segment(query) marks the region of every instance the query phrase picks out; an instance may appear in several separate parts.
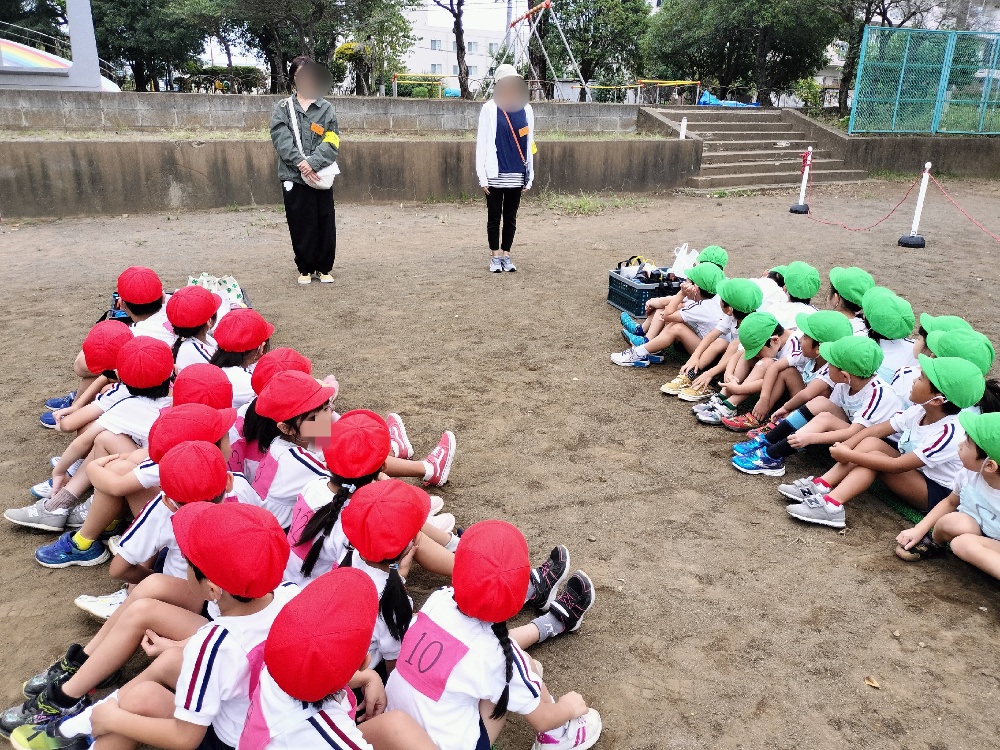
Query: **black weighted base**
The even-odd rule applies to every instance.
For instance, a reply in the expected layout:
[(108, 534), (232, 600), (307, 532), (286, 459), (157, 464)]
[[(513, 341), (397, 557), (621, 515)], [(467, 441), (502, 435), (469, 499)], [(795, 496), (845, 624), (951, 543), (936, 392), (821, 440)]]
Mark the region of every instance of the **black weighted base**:
[(809, 213), (809, 208), (808, 204), (794, 204), (789, 208), (790, 213), (803, 215)]
[(918, 249), (925, 248), (926, 245), (924, 237), (920, 235), (906, 235), (899, 238), (898, 245), (905, 248)]

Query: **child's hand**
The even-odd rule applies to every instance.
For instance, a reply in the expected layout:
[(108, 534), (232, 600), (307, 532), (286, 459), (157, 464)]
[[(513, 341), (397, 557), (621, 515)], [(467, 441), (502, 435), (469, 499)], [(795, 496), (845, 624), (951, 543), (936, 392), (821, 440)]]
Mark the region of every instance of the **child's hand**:
[(121, 710), (116, 698), (109, 698), (94, 706), (91, 715), (91, 736), (97, 737), (114, 732), (113, 722), (116, 716)]
[(62, 489), (68, 478), (65, 472), (61, 472), (57, 469), (54, 469), (52, 475), (52, 487), (50, 497), (55, 497), (58, 492)]
[(799, 449), (807, 447), (809, 445), (813, 444), (813, 436), (807, 433), (808, 434), (792, 433), (787, 439), (788, 444), (795, 449)]
[(763, 424), (767, 421), (767, 411), (762, 406), (758, 405), (753, 408), (751, 413), (754, 418)]
[(789, 413), (788, 409), (783, 406), (777, 409), (772, 415), (772, 417), (776, 422), (787, 417)]
[(154, 659), (165, 651), (175, 647), (181, 646), (180, 642), (176, 641), (160, 636), (148, 628), (145, 632), (141, 645), (145, 653), (152, 659)]
[(711, 376), (707, 373), (703, 373), (692, 381), (691, 387), (697, 389), (701, 389), (705, 388), (709, 386), (711, 382)]
[(418, 534), (417, 538), (414, 540), (406, 554), (402, 557), (399, 563), (399, 574), (405, 579), (409, 574), (418, 546), (422, 534)]
[(850, 463), (852, 450), (844, 444), (838, 442), (831, 446), (829, 450), (832, 458), (840, 463)]
[(369, 669), (365, 674), (370, 676), (361, 689), (365, 699), (357, 706), (357, 716), (359, 721), (365, 721), (384, 713), (387, 703), (387, 698), (385, 689), (378, 674)]
[(110, 463), (120, 458), (121, 454), (116, 453), (97, 459), (92, 460), (90, 466), (95, 466), (101, 468), (106, 467)]
[(587, 713), (588, 708), (583, 698), (579, 693), (573, 692), (569, 692), (560, 697), (557, 703), (570, 709), (572, 713), (572, 718), (578, 718)]
[(919, 533), (916, 527), (903, 530), (896, 538), (897, 543), (907, 551), (923, 538), (923, 534)]

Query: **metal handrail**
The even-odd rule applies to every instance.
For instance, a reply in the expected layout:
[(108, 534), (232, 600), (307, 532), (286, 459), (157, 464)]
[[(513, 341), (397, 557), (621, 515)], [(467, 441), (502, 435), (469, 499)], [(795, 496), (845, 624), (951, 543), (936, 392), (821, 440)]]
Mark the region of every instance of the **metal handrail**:
[[(45, 51), (72, 61), (72, 48), (68, 39), (53, 36), (48, 34), (7, 22), (0, 21), (0, 37)], [(100, 69), (105, 76), (112, 79), (120, 79), (122, 75), (117, 66), (103, 59), (99, 58)]]

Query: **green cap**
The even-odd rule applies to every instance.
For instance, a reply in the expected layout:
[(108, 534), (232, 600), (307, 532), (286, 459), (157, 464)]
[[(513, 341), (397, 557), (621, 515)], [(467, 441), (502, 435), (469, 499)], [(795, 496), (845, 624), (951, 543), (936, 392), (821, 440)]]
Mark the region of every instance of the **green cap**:
[(831, 365), (841, 370), (857, 377), (868, 378), (872, 377), (883, 363), (884, 355), (880, 346), (873, 340), (867, 337), (859, 336), (847, 336), (833, 342), (821, 343), (820, 348), (820, 355)]
[(834, 289), (840, 296), (856, 305), (861, 305), (865, 293), (875, 285), (874, 278), (866, 271), (858, 267), (834, 267), (829, 272), (830, 282)]
[(949, 331), (936, 330), (929, 333), (926, 339), (926, 345), (936, 357), (958, 357), (966, 359), (976, 365), (980, 370), (984, 377), (989, 373), (995, 358), (995, 350), (990, 340), (984, 335), (978, 331), (962, 329), (957, 329)]
[(787, 265), (780, 265), (769, 269), (769, 273), (779, 273), (783, 278), (785, 274), (788, 267)]
[(725, 279), (723, 271), (718, 266), (710, 262), (697, 264), (687, 272), (688, 279), (702, 290), (710, 294), (716, 294), (719, 286)]
[(853, 328), (849, 319), (840, 312), (828, 310), (811, 313), (800, 313), (796, 315), (795, 321), (798, 329), (820, 344), (834, 341), (853, 335)]
[(819, 291), (821, 284), (821, 278), (818, 270), (811, 265), (802, 261), (795, 261), (785, 266), (782, 273), (785, 283), (785, 288), (790, 296), (800, 299), (811, 299)]
[(752, 312), (739, 324), (738, 333), (739, 340), (745, 350), (744, 359), (749, 360), (755, 358), (773, 335), (778, 325), (778, 321), (772, 314), (765, 312)]
[(953, 357), (932, 358), (922, 354), (918, 358), (922, 372), (926, 375), (936, 390), (947, 398), (947, 400), (962, 409), (976, 405), (982, 399), (985, 392), (985, 379), (977, 366), (965, 359)]
[(880, 335), (890, 340), (902, 339), (912, 334), (916, 321), (911, 304), (887, 288), (876, 286), (866, 292), (863, 298), (862, 305), (863, 314), (870, 328)]
[(985, 452), (990, 459), (1000, 462), (1000, 413), (991, 413), (979, 414), (963, 411), (958, 416), (961, 427), (977, 446)]
[(736, 278), (726, 280), (718, 286), (717, 292), (725, 303), (741, 313), (750, 313), (756, 311), (763, 302), (763, 293), (760, 286), (750, 279)]
[(920, 326), (928, 333), (935, 331), (948, 331), (962, 329), (969, 330), (973, 330), (972, 325), (960, 317), (950, 315), (932, 316), (923, 312), (920, 316)]
[(728, 254), (726, 250), (719, 246), (715, 245), (710, 245), (703, 249), (697, 257), (697, 263), (708, 262), (717, 265), (720, 269), (724, 269), (728, 263)]

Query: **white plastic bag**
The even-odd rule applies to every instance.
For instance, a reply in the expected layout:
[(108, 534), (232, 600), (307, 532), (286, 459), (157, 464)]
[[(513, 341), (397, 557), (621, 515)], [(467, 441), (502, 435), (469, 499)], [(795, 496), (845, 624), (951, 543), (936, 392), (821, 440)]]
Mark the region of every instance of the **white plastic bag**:
[(686, 278), (688, 271), (696, 265), (699, 254), (697, 250), (688, 248), (688, 243), (684, 243), (681, 247), (676, 247), (674, 251), (675, 259), (669, 270), (677, 276)]
[(200, 286), (221, 296), (223, 301), (219, 314), (220, 319), (226, 313), (233, 309), (249, 307), (245, 295), (237, 280), (233, 276), (229, 275), (220, 278), (207, 273), (203, 273), (197, 277), (189, 276), (188, 285)]

